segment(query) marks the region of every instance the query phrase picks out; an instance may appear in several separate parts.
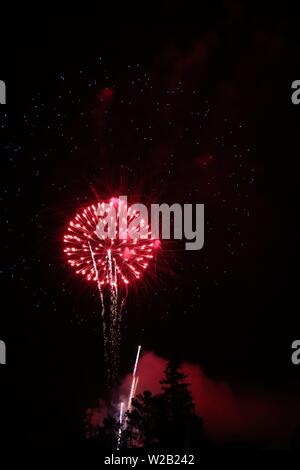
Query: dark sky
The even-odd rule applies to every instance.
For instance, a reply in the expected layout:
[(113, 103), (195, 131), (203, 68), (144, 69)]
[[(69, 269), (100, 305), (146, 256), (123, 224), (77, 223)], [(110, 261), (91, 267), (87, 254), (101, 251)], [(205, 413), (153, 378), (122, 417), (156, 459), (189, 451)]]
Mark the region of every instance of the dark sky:
[(299, 68), (297, 24), (291, 12), (253, 2), (247, 7), (235, 1), (206, 3), (199, 13), (189, 11), (179, 2), (164, 2), (154, 22), (146, 21), (146, 12), (139, 19), (127, 12), (129, 21), (116, 22), (104, 10), (56, 18), (44, 14), (33, 24), (23, 21), (4, 28), (1, 39), (0, 78), (7, 83), (7, 105), (0, 108), (2, 258), (1, 267), (2, 305), (0, 319), (0, 339), (6, 340), (8, 365), (0, 370), (1, 416), (0, 429), (9, 445), (26, 446), (72, 445), (82, 441), (82, 418), (85, 408), (93, 405), (104, 389), (103, 349), (99, 326), (97, 294), (72, 273), (65, 263), (61, 239), (67, 221), (82, 206), (94, 200), (96, 194), (111, 196), (121, 190), (149, 201), (205, 204), (205, 246), (200, 252), (185, 252), (181, 243), (166, 247), (158, 274), (149, 276), (143, 286), (130, 292), (124, 316), (121, 363), (122, 373), (128, 372), (137, 344), (142, 343), (145, 349), (165, 358), (176, 357), (199, 365), (209, 377), (224, 381), (236, 390), (266, 389), (286, 400), (299, 389), (299, 371), (290, 362), (291, 342), (298, 337), (297, 276), (292, 274), (297, 262), (296, 234), (297, 194), (297, 139), (298, 109), (290, 103), (290, 88)]

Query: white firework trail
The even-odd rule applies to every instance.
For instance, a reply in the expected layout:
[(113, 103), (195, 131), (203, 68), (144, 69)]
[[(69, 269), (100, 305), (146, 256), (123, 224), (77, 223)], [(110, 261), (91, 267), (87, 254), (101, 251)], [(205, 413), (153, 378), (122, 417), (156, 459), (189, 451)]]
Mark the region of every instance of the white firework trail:
[(123, 400), (120, 404), (120, 408), (119, 423), (121, 424), (123, 420), (123, 414), (124, 404)]
[(134, 367), (132, 377), (132, 381), (129, 396), (128, 400), (127, 409), (129, 412), (131, 409), (131, 402), (134, 396), (137, 385), (138, 379), (138, 377), (136, 377), (136, 373), (138, 365), (140, 354), (141, 348), (141, 344), (140, 346), (139, 344), (137, 353)]
[(133, 396), (135, 383), (135, 379), (133, 376), (132, 380), (129, 396), (127, 406), (127, 410), (130, 411), (131, 411), (131, 404)]
[(121, 439), (122, 433), (123, 415), (124, 406), (124, 402), (122, 401), (120, 404), (119, 424), (118, 438), (117, 445), (117, 450), (121, 449), (120, 448)]
[[(139, 379), (139, 378), (136, 374), (137, 369), (140, 355), (141, 347), (141, 345), (139, 345), (133, 370), (131, 387), (130, 390), (126, 411), (127, 413), (131, 411), (131, 402), (136, 392)], [(121, 435), (124, 428), (125, 430), (127, 426), (128, 417), (126, 414), (125, 417), (124, 422), (121, 423), (119, 432), (118, 447), (119, 445), (119, 439), (121, 439)], [(123, 413), (123, 404), (122, 406), (122, 415)], [(121, 415), (121, 407), (120, 409), (120, 417)]]
[(137, 396), (136, 395), (137, 388), (139, 380), (139, 376), (137, 376), (135, 382), (133, 394), (133, 397)]
[(133, 374), (135, 376), (139, 360), (140, 353), (141, 349), (141, 345), (139, 345), (138, 348), (137, 354), (134, 367)]
[(99, 277), (99, 274), (96, 263), (95, 258), (90, 242), (88, 242), (88, 244), (93, 264), (93, 266), (97, 283), (98, 290), (100, 298), (101, 306), (101, 313), (103, 329), (104, 345), (104, 350), (105, 358), (107, 366), (108, 367), (108, 361), (107, 340), (107, 333), (106, 329), (105, 312), (105, 307), (103, 294)]

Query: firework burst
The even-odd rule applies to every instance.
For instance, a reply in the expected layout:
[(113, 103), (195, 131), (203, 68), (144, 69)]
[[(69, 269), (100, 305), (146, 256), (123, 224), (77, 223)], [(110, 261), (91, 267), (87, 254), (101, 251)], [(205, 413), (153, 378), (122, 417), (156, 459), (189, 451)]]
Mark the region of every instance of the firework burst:
[[(133, 221), (139, 217), (139, 213), (117, 198), (111, 198), (109, 203), (101, 202), (86, 207), (69, 222), (67, 232), (64, 236), (65, 252), (69, 264), (75, 271), (77, 275), (83, 276), (84, 280), (91, 283), (96, 283), (98, 289), (101, 306), (101, 313), (104, 341), (104, 351), (108, 374), (108, 384), (112, 385), (116, 378), (118, 369), (121, 331), (121, 315), (129, 285), (142, 280), (143, 273), (154, 256), (153, 252), (158, 247), (157, 240), (152, 239), (150, 226), (145, 224), (143, 220), (133, 229), (127, 228), (125, 237), (109, 238), (99, 234), (99, 224), (105, 225), (107, 221), (107, 206), (114, 207), (117, 215), (114, 225), (114, 233), (119, 234), (120, 225), (126, 221), (126, 227), (131, 227)], [(136, 233), (133, 237), (132, 229)]]
[[(126, 239), (114, 238), (100, 238), (97, 231), (97, 226), (104, 220), (105, 202), (94, 205), (90, 205), (69, 222), (68, 233), (64, 235), (64, 242), (67, 245), (64, 250), (68, 258), (68, 263), (75, 268), (75, 273), (84, 276), (87, 281), (93, 281), (100, 282), (100, 285), (109, 284), (112, 288), (121, 285), (125, 286), (140, 279), (144, 270), (148, 267), (148, 263), (153, 257), (153, 252), (157, 245), (157, 241), (151, 238), (151, 233), (149, 225), (144, 226), (142, 221), (143, 234), (140, 238), (134, 239), (129, 232)], [(110, 203), (112, 205), (117, 205), (117, 218), (115, 224), (115, 233), (119, 233), (119, 220), (121, 205), (115, 197)], [(128, 226), (139, 215), (136, 210), (127, 209), (126, 205), (125, 207)], [(94, 261), (91, 256), (91, 249), (94, 255)], [(139, 228), (134, 230), (138, 232)]]

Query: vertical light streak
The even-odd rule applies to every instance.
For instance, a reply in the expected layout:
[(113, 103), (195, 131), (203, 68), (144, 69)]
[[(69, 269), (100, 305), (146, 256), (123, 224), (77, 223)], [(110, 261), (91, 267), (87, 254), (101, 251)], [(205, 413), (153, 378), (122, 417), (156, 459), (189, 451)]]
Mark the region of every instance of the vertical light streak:
[(124, 404), (123, 400), (120, 404), (119, 424), (118, 439), (117, 446), (117, 450), (121, 449), (120, 448), (121, 438), (122, 433), (123, 415)]
[(138, 348), (135, 362), (132, 377), (132, 381), (129, 395), (127, 408), (129, 412), (131, 409), (131, 402), (134, 396), (135, 392), (137, 386), (138, 378), (136, 378), (136, 373), (138, 365), (140, 354), (141, 349), (141, 345), (139, 345)]
[(103, 294), (99, 277), (99, 274), (96, 263), (94, 253), (91, 246), (90, 242), (89, 241), (88, 244), (95, 273), (96, 280), (101, 304), (101, 313), (103, 329), (104, 347), (104, 351), (106, 363), (107, 367), (109, 367), (108, 355), (107, 346), (107, 335), (105, 317), (105, 308)]

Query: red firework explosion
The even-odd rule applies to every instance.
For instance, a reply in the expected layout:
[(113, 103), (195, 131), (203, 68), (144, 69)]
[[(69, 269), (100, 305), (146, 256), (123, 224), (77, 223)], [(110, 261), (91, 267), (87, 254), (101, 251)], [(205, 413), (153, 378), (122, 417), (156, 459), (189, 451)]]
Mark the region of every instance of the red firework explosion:
[[(138, 280), (142, 277), (142, 273), (148, 266), (149, 261), (154, 257), (153, 252), (160, 244), (159, 240), (151, 239), (151, 231), (149, 225), (145, 225), (142, 219), (140, 228), (135, 229), (137, 233), (143, 228), (143, 234), (139, 238), (133, 239), (127, 229), (127, 235), (125, 239), (117, 237), (113, 239), (109, 238), (100, 239), (97, 229), (98, 225), (104, 218), (104, 213), (103, 208), (107, 203), (99, 202), (95, 205), (91, 205), (85, 208), (82, 212), (77, 214), (69, 223), (67, 229), (68, 233), (64, 235), (64, 243), (68, 245), (64, 250), (68, 258), (68, 263), (76, 269), (76, 274), (80, 274), (88, 281), (99, 281), (101, 285), (107, 284), (111, 285), (119, 285), (119, 282), (126, 285)], [(111, 198), (110, 205), (115, 207), (117, 214), (115, 225), (115, 233), (118, 234), (120, 222), (119, 218), (122, 201), (117, 198)], [(135, 211), (125, 205), (125, 212), (127, 220), (127, 226), (140, 215)]]

